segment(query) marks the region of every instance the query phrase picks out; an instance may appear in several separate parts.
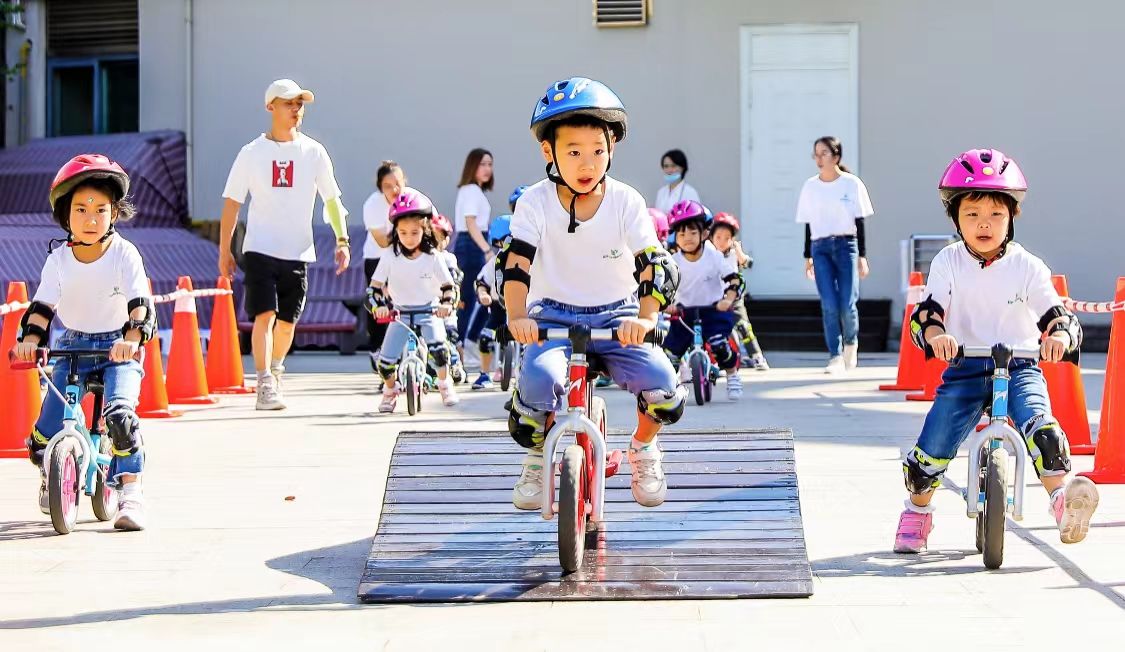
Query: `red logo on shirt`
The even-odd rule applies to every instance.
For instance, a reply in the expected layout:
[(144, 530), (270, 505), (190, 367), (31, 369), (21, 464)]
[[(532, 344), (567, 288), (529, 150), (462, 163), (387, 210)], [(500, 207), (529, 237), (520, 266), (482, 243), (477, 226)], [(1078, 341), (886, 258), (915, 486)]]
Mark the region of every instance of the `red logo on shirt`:
[(272, 186), (286, 188), (292, 187), (293, 179), (293, 161), (273, 161), (272, 166)]

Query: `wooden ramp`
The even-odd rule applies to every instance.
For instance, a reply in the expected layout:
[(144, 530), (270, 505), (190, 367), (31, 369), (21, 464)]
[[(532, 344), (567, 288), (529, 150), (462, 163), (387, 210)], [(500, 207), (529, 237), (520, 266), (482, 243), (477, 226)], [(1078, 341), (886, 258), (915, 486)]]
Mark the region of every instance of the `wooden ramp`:
[[(538, 512), (517, 511), (510, 502), (512, 487), (520, 473), (523, 454), (506, 433), (402, 432), (394, 449), (379, 525), (357, 595), (365, 602), (439, 602), (472, 601), (806, 597), (812, 594), (812, 577), (803, 534), (791, 432), (787, 430), (695, 431), (664, 432), (660, 436), (669, 488), (666, 503), (656, 508), (639, 507), (630, 496), (628, 465), (607, 482), (606, 524), (589, 536), (582, 570), (566, 575), (558, 565), (556, 520), (544, 521)], [(610, 446), (626, 447), (626, 436), (610, 434)]]

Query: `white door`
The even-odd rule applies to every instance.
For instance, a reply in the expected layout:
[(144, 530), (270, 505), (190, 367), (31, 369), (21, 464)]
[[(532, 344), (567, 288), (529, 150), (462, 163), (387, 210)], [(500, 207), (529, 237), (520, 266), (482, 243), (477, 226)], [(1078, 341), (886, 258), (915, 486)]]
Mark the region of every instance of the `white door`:
[(805, 278), (802, 254), (804, 227), (794, 221), (797, 201), (802, 182), (818, 172), (811, 157), (814, 140), (822, 136), (839, 137), (844, 151), (843, 161), (856, 175), (858, 157), (857, 26), (853, 24), (744, 26), (741, 30), (742, 137), (741, 218), (744, 224), (743, 238), (756, 263), (748, 279), (753, 296), (815, 296), (815, 284)]

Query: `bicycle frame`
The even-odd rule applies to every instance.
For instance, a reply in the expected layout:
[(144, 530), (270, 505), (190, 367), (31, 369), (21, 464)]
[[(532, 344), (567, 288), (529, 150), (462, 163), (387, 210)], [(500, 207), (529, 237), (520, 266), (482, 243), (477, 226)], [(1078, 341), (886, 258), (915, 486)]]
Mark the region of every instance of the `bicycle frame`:
[(49, 476), (51, 466), (48, 462), (56, 446), (69, 436), (77, 440), (81, 450), (79, 462), (78, 477), (83, 479), (82, 491), (87, 495), (92, 495), (95, 489), (94, 478), (102, 466), (108, 466), (111, 461), (110, 456), (99, 453), (100, 438), (107, 435), (95, 427), (94, 432), (88, 431), (83, 424), (85, 420), (79, 399), (82, 390), (78, 385), (78, 377), (74, 369), (77, 365), (77, 356), (72, 361), (72, 369), (64, 392), (60, 392), (51, 381), (44, 368), (40, 365), (37, 370), (46, 379), (49, 390), (54, 392), (63, 402), (64, 410), (62, 428), (49, 441), (43, 455), (45, 473)]
[[(418, 353), (419, 348), (426, 349), (417, 330), (417, 326), (414, 322), (414, 318), (419, 315), (432, 314), (432, 309), (430, 312), (422, 311), (408, 311), (398, 312), (392, 321), (397, 322), (408, 330), (408, 336), (399, 365), (399, 376), (405, 370), (416, 375), (419, 380), (425, 379), (426, 373), (426, 358)], [(408, 324), (398, 317), (406, 316), (410, 320)]]
[(986, 428), (970, 436), (968, 449), (969, 455), (968, 480), (965, 491), (966, 515), (970, 518), (976, 518), (981, 512), (980, 506), (983, 500), (979, 487), (981, 469), (980, 452), (987, 445), (989, 450), (999, 448), (1006, 442), (1014, 451), (1015, 462), (1013, 502), (1011, 506), (1012, 518), (1020, 522), (1023, 517), (1024, 474), (1027, 458), (1026, 444), (1018, 433), (1008, 422), (1008, 403), (1010, 375), (1009, 366), (1013, 357), (1038, 359), (1039, 350), (1023, 349), (1014, 349), (1001, 345), (991, 347), (963, 347), (963, 355), (967, 358), (992, 358), (995, 364), (992, 380), (992, 403), (990, 423)]

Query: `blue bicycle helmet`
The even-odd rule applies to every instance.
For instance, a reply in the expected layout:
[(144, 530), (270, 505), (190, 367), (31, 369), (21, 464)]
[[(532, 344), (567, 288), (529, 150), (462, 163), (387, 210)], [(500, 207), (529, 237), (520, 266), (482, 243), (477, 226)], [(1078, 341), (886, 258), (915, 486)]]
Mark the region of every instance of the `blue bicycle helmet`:
[(494, 217), (489, 226), (488, 233), (489, 243), (495, 244), (509, 236), (511, 232), (510, 224), (512, 216), (509, 214)]
[(521, 185), (513, 190), (509, 197), (509, 202), (510, 210), (514, 211), (518, 200), (528, 188), (529, 186), (525, 185)]
[(620, 142), (626, 137), (627, 117), (623, 104), (617, 95), (602, 83), (585, 77), (575, 77), (552, 84), (535, 106), (529, 127), (538, 142), (542, 142), (549, 126), (560, 119), (576, 115), (588, 115), (605, 122), (614, 135), (615, 141)]

